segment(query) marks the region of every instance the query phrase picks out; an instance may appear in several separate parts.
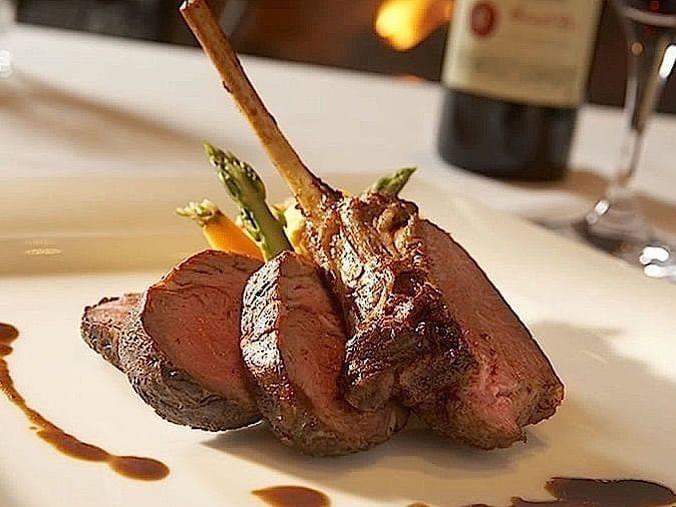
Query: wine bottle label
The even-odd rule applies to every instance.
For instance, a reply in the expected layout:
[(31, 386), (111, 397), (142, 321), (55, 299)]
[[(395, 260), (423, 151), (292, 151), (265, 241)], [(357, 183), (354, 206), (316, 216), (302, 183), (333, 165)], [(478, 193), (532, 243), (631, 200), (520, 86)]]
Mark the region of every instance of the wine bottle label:
[(554, 107), (576, 107), (584, 99), (590, 62), (598, 24), (601, 4), (600, 0), (456, 0), (446, 54), (442, 80), (450, 88), (503, 100)]

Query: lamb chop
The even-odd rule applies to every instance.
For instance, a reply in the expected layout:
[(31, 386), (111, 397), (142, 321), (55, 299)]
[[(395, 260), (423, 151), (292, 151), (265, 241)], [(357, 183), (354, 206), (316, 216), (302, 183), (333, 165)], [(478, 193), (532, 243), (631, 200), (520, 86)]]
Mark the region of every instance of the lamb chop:
[[(273, 162), (289, 185), (305, 216), (312, 240), (311, 253), (318, 264), (325, 269), (347, 319), (348, 331), (354, 335), (348, 342), (346, 362), (348, 371), (348, 400), (359, 408), (372, 409), (380, 407), (395, 395), (403, 398), (408, 405), (415, 405), (417, 396), (427, 396), (436, 389), (449, 387), (473, 365), (464, 341), (442, 301), (441, 293), (429, 283), (413, 247), (400, 254), (393, 245), (391, 235), (417, 216), (416, 206), (393, 198), (382, 197), (373, 202), (357, 197), (347, 198), (321, 181), (308, 170), (281, 132), (251, 85), (207, 4), (202, 1), (188, 1), (181, 9), (188, 23), (219, 70), (225, 86), (231, 93), (261, 139)], [(359, 373), (350, 375), (352, 364)], [(368, 199), (381, 194), (368, 194)]]
[(256, 398), (261, 412), (282, 442), (307, 454), (316, 455), (340, 455), (365, 449), (385, 441), (395, 432), (402, 428), (406, 421), (406, 411), (391, 402), (376, 411), (366, 412), (354, 408), (346, 402), (339, 387), (345, 351), (346, 337), (342, 314), (323, 282), (316, 266), (297, 254), (285, 252), (266, 264), (249, 279), (244, 294), (241, 348), (245, 364), (256, 387)]
[(119, 341), (119, 363), (135, 391), (162, 417), (172, 422), (210, 431), (217, 431), (242, 427), (258, 421), (260, 416), (242, 360), (239, 345), (240, 335), (239, 324), (242, 305), (242, 296), (247, 279), (261, 266), (261, 262), (248, 257), (211, 250), (207, 250), (192, 256), (178, 265), (159, 282), (153, 285), (144, 293)]
[[(182, 7), (183, 16), (217, 69), (226, 89), (230, 91), (301, 207), (307, 223), (308, 251), (325, 273), (334, 296), (344, 312), (348, 334), (344, 369), (346, 397), (358, 409), (376, 410), (395, 398), (410, 408), (437, 431), (484, 448), (504, 446), (523, 438), (522, 426), (550, 416), (563, 398), (563, 388), (552, 368), (523, 325), (475, 263), (441, 230), (441, 237), (420, 218), (415, 204), (373, 192), (349, 198), (325, 184), (310, 172), (284, 136), (251, 85), (229, 43), (204, 0), (187, 0)], [(471, 291), (471, 297), (457, 298), (465, 290)], [(490, 312), (487, 316), (477, 311), (480, 307)]]
[(86, 343), (112, 365), (121, 370), (118, 351), (118, 347), (120, 336), (128, 321), (133, 308), (141, 298), (141, 294), (126, 294), (120, 297), (104, 298), (94, 305), (85, 307), (84, 313), (81, 322), (81, 336)]

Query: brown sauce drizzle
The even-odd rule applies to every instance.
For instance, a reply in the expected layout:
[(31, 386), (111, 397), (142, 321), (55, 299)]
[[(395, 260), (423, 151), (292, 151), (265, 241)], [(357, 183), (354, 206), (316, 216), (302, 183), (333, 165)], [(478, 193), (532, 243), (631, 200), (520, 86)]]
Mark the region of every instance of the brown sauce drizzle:
[[(36, 431), (38, 436), (64, 454), (77, 459), (95, 462), (105, 462), (116, 472), (128, 478), (151, 481), (165, 478), (169, 473), (169, 468), (161, 462), (150, 458), (112, 455), (100, 447), (86, 443), (67, 433), (29, 406), (15, 387), (5, 357), (12, 353), (12, 344), (19, 336), (19, 330), (8, 324), (0, 323), (0, 389), (14, 405), (22, 411), (31, 424), (30, 429)], [(604, 480), (581, 478), (568, 478), (556, 477), (547, 482), (545, 489), (553, 496), (554, 500), (532, 501), (517, 497), (513, 498), (511, 507), (553, 506), (558, 507), (657, 507), (676, 506), (676, 493), (664, 485), (642, 480)], [(277, 486), (252, 491), (253, 494), (272, 507), (330, 507), (331, 501), (323, 492), (302, 486)], [(430, 507), (426, 504), (416, 502), (407, 507)], [(491, 507), (485, 504), (473, 504), (467, 507)]]
[(275, 507), (329, 507), (331, 502), (325, 494), (316, 490), (310, 488), (299, 486), (276, 486), (252, 491), (252, 494), (256, 496), (269, 505)]
[(149, 458), (126, 456), (115, 456), (97, 446), (80, 441), (75, 437), (65, 432), (28, 405), (14, 385), (7, 362), (4, 358), (12, 353), (12, 342), (18, 338), (19, 332), (16, 328), (8, 324), (0, 323), (0, 389), (14, 405), (22, 411), (39, 437), (64, 454), (73, 458), (89, 461), (106, 463), (116, 472), (128, 478), (151, 481), (165, 478), (169, 473), (169, 468), (159, 461)]
[[(561, 507), (664, 507), (676, 504), (676, 493), (667, 487), (657, 483), (640, 480), (600, 480), (581, 478), (552, 478), (544, 487), (556, 499), (543, 501), (531, 501), (520, 498), (512, 498), (512, 507), (550, 506)], [(469, 507), (490, 507), (484, 504), (475, 504)]]
[[(559, 478), (549, 480), (544, 488), (556, 499), (548, 500), (532, 501), (517, 497), (513, 498), (511, 507), (545, 507), (549, 506), (560, 507), (663, 507), (676, 506), (676, 493), (667, 487), (658, 483), (641, 480), (604, 480), (581, 478)], [(272, 507), (330, 507), (330, 501), (326, 495), (313, 489), (297, 486), (275, 486), (251, 492)], [(406, 507), (430, 507), (427, 503), (415, 502)], [(473, 504), (466, 507), (491, 507), (486, 504)]]

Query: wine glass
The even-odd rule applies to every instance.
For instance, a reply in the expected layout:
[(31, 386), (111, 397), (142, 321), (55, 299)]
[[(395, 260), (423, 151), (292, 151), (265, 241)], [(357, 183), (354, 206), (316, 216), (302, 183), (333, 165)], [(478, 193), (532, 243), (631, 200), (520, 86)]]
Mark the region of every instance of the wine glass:
[(582, 240), (602, 250), (642, 267), (645, 274), (651, 277), (676, 281), (676, 245), (670, 245), (666, 239), (658, 236), (648, 222), (639, 205), (631, 186), (641, 155), (645, 130), (660, 97), (662, 89), (676, 62), (676, 0), (611, 0), (620, 15), (626, 36), (629, 59), (629, 70), (625, 106), (625, 130), (616, 172), (604, 195), (582, 219), (562, 227), (553, 227), (559, 231)]
[(0, 0), (0, 79), (7, 77), (12, 74), (11, 55), (9, 51), (3, 48), (3, 36), (8, 30), (14, 19), (15, 9), (15, 4), (14, 0)]

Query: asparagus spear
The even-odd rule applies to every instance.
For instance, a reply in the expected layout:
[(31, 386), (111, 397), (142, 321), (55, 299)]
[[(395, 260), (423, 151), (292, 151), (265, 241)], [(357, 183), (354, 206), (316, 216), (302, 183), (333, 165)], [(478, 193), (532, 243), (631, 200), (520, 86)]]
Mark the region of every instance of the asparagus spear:
[(367, 190), (367, 192), (374, 192), (389, 194), (396, 197), (401, 191), (408, 181), (412, 174), (416, 171), (416, 167), (409, 167), (400, 169), (389, 175), (383, 177), (374, 182)]
[(265, 261), (271, 259), (284, 250), (293, 250), (284, 232), (281, 224), (275, 218), (265, 202), (266, 194), (265, 187), (261, 179), (252, 167), (229, 152), (225, 152), (205, 142), (205, 149), (210, 162), (215, 168), (220, 179), (230, 195), (239, 207), (241, 219), (247, 234), (257, 243), (263, 254)]

